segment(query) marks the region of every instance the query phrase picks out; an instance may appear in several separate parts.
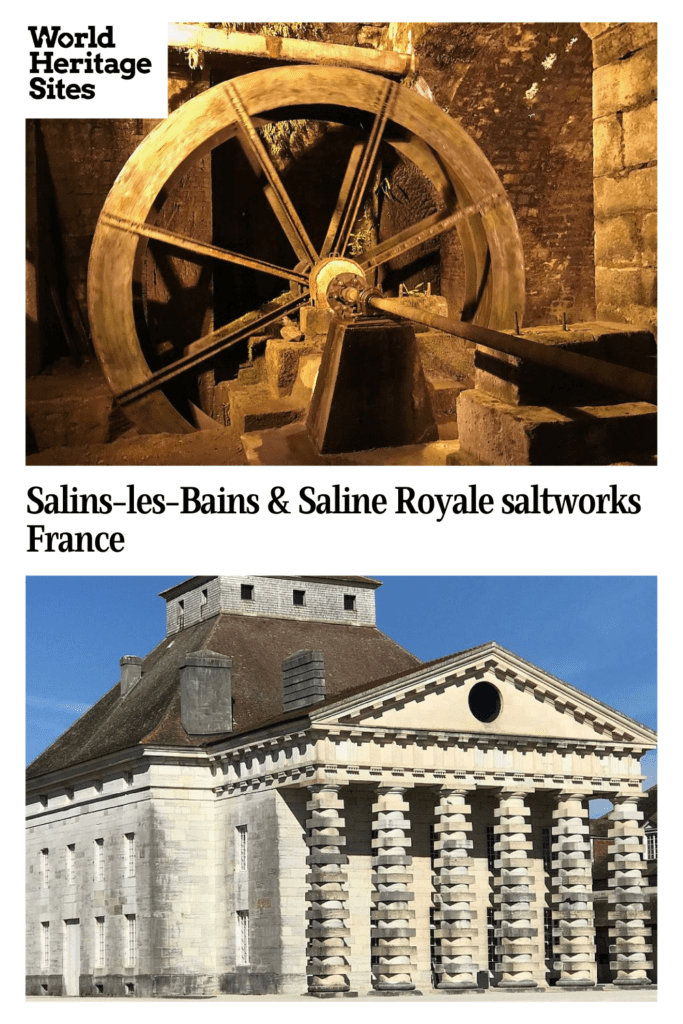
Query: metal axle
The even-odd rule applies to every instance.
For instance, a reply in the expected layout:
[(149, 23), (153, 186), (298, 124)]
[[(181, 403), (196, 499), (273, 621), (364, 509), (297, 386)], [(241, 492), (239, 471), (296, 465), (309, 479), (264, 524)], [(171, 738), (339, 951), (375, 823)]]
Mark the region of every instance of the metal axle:
[(327, 296), (330, 307), (343, 319), (352, 319), (358, 316), (380, 313), (426, 325), (484, 347), (560, 371), (629, 395), (638, 400), (656, 404), (656, 377), (647, 373), (553, 346), (547, 346), (523, 337), (459, 321), (415, 308), (406, 309), (405, 304), (400, 300), (383, 297), (380, 291), (367, 283), (364, 279), (350, 274), (342, 274), (329, 285)]

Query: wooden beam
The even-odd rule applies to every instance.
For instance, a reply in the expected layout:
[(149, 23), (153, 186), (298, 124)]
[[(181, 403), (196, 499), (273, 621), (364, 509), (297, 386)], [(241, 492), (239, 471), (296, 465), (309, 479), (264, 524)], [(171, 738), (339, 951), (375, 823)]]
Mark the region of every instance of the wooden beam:
[(234, 32), (228, 33), (222, 29), (210, 28), (195, 24), (171, 23), (169, 27), (168, 47), (178, 49), (194, 49), (207, 52), (216, 52), (294, 62), (354, 68), (394, 76), (403, 77), (409, 72), (412, 58), (410, 54), (394, 51), (380, 50), (289, 38)]

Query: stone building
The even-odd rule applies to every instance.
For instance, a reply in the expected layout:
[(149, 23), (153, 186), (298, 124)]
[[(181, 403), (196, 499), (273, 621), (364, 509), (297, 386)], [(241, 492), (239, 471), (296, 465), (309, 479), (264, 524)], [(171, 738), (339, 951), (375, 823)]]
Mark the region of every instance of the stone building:
[(588, 802), (593, 796), (612, 799), (607, 919), (610, 983), (624, 987), (650, 985), (652, 966), (647, 909), (640, 759), (657, 741), (651, 730), (492, 642), (423, 664), (375, 627), (376, 581), (365, 577), (201, 576), (166, 590), (167, 634), (150, 655), (122, 657), (120, 681), (28, 768), (27, 991), (31, 995), (150, 996), (281, 993), (293, 996), (474, 990), (490, 984), (504, 989), (589, 988), (597, 981)]

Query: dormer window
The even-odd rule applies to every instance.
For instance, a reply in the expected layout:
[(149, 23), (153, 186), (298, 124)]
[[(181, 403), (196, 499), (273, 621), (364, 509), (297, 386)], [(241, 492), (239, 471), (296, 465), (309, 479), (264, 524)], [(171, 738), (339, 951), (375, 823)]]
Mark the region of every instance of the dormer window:
[(249, 584), (241, 584), (241, 601), (253, 601), (254, 597), (254, 586)]
[(293, 605), (299, 607), (305, 606), (305, 599), (306, 591), (294, 589), (293, 592)]
[(343, 599), (344, 605), (344, 611), (349, 612), (356, 612), (356, 599), (355, 595), (345, 594)]
[(182, 629), (184, 626), (185, 608), (184, 600), (179, 600), (177, 606), (177, 624), (179, 629)]

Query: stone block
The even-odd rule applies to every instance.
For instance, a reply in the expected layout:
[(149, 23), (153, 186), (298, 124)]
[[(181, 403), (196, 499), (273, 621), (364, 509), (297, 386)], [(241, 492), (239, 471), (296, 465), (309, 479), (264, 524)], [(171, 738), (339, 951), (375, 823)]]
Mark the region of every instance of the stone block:
[[(475, 388), (510, 405), (536, 405), (556, 408), (586, 404), (590, 402), (609, 404), (619, 400), (616, 392), (604, 387), (557, 371), (553, 369), (480, 347), (476, 354)], [(593, 322), (573, 325), (566, 332), (561, 328), (533, 328), (522, 331), (523, 336), (539, 344), (560, 348), (644, 372), (653, 373), (655, 369), (656, 347), (653, 335), (647, 330), (629, 329), (618, 323)]]
[(618, 308), (633, 305), (653, 306), (656, 302), (656, 272), (651, 268), (616, 268), (596, 267), (596, 297), (599, 302)]
[(622, 215), (596, 222), (595, 229), (595, 257), (597, 266), (622, 266), (635, 265), (639, 260), (641, 244), (641, 237), (635, 217), (631, 215)]
[(625, 110), (650, 98), (656, 97), (657, 89), (657, 50), (656, 43), (651, 43), (643, 49), (636, 52), (630, 57), (620, 61), (618, 65), (620, 70), (619, 101), (619, 109)]
[(656, 450), (656, 408), (650, 404), (635, 402), (603, 407), (595, 406), (573, 409), (570, 416), (545, 407), (508, 405), (475, 389), (461, 394), (458, 405), (458, 421), (462, 448), (487, 465), (604, 465), (619, 462), (642, 460), (651, 456)]
[(643, 219), (641, 230), (642, 232), (642, 253), (643, 261), (646, 266), (656, 266), (657, 262), (657, 213), (649, 213)]
[(593, 40), (598, 36), (604, 33), (618, 23), (581, 23), (581, 27), (591, 40)]
[(656, 96), (656, 44), (650, 44), (629, 58), (595, 68), (593, 78), (593, 116), (596, 118), (626, 110)]
[(649, 212), (657, 209), (657, 172), (655, 166), (633, 170), (616, 178), (604, 177), (596, 178), (594, 185), (595, 191), (595, 218), (600, 219), (630, 212)]
[(314, 306), (305, 306), (301, 308), (300, 317), (300, 328), (308, 341), (321, 336), (326, 337), (333, 316), (332, 311), (328, 309), (324, 309)]
[(300, 363), (302, 356), (310, 353), (311, 347), (300, 342), (281, 339), (270, 339), (265, 349), (265, 360), (268, 385), (272, 394), (277, 397), (283, 397), (290, 394), (296, 380)]
[(603, 301), (598, 300), (596, 312), (597, 316), (606, 320), (617, 321), (630, 325), (638, 325), (646, 328), (655, 333), (657, 328), (657, 309), (655, 305), (646, 305), (634, 303), (618, 307)]
[(645, 107), (625, 112), (623, 116), (624, 162), (627, 167), (650, 162), (657, 159), (657, 102), (655, 101)]
[(596, 177), (618, 171), (623, 168), (622, 148), (622, 125), (614, 113), (595, 119), (593, 126), (594, 158), (594, 173)]
[(594, 68), (613, 62), (622, 60), (628, 54), (642, 48), (657, 38), (657, 23), (621, 23), (609, 28), (594, 39), (593, 48), (593, 54)]
[(230, 417), (231, 425), (236, 427), (242, 433), (278, 427), (303, 419), (304, 409), (300, 403), (288, 397), (276, 398), (272, 396), (269, 389), (263, 386), (243, 387), (234, 384), (230, 390)]
[(595, 119), (608, 115), (615, 114), (619, 108), (620, 82), (620, 71), (618, 66), (614, 64), (609, 64), (595, 69), (593, 76), (593, 115)]
[(419, 351), (425, 373), (431, 376), (445, 376), (461, 380), (472, 376), (474, 369), (474, 344), (458, 338), (444, 332), (431, 330), (416, 335)]

